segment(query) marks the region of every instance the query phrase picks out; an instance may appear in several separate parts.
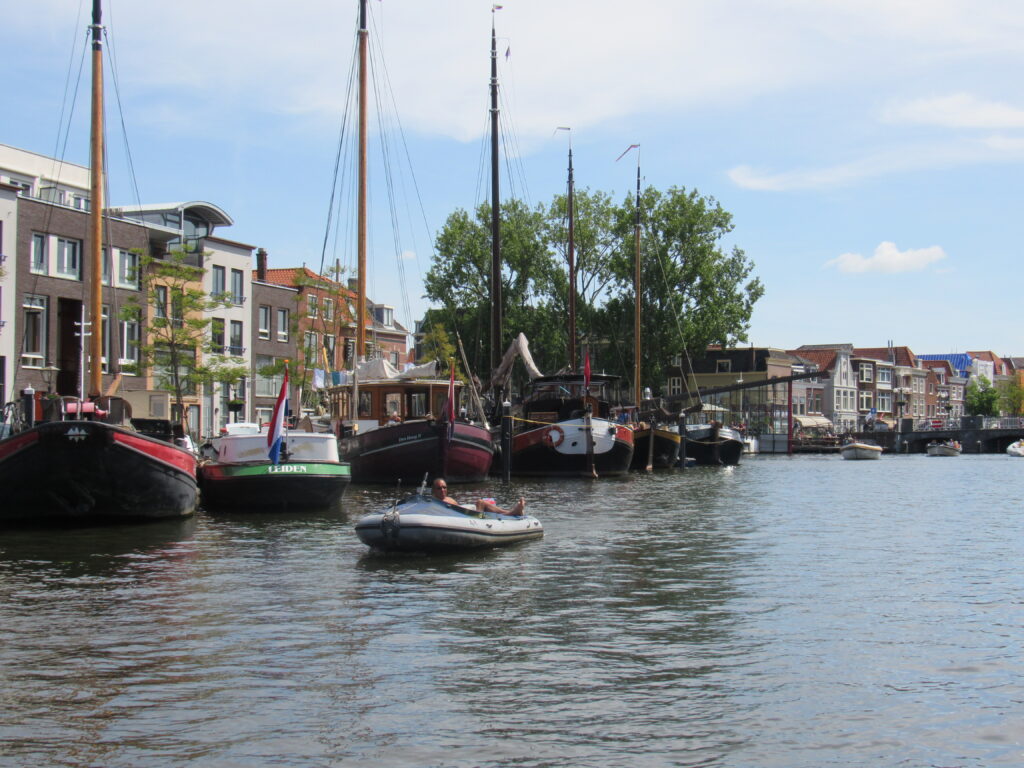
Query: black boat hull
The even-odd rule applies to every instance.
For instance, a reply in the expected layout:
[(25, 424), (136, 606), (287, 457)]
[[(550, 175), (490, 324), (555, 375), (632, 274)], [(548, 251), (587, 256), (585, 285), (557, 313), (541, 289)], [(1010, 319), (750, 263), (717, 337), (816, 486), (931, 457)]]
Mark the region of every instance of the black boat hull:
[(681, 440), (677, 432), (673, 432), (666, 429), (653, 428), (653, 451), (651, 446), (652, 432), (651, 428), (641, 428), (634, 431), (634, 452), (630, 469), (639, 470), (647, 469), (649, 461), (652, 468), (658, 469), (669, 468), (678, 466)]
[(43, 424), (0, 441), (0, 486), (3, 490), (3, 502), (0, 506), (0, 525), (83, 525), (146, 521), (187, 517), (196, 511), (198, 498), (194, 456), (181, 448), (116, 426), (90, 421), (62, 421)]
[(731, 429), (722, 426), (716, 430), (712, 426), (696, 425), (687, 425), (685, 443), (683, 447), (687, 459), (692, 460), (699, 466), (724, 466), (738, 465), (745, 446), (739, 434)]

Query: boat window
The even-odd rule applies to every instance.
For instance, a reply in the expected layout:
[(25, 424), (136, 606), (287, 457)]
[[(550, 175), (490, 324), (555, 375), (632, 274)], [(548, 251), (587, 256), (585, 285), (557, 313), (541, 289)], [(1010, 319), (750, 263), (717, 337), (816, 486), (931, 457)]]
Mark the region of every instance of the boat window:
[(426, 393), (415, 393), (410, 396), (410, 416), (415, 417), (422, 417), (426, 415), (426, 403), (427, 397)]
[(386, 395), (385, 400), (385, 415), (388, 417), (395, 413), (402, 417), (402, 395), (399, 393), (391, 393)]
[(364, 391), (359, 393), (359, 397), (358, 418), (370, 418), (372, 409), (372, 393)]

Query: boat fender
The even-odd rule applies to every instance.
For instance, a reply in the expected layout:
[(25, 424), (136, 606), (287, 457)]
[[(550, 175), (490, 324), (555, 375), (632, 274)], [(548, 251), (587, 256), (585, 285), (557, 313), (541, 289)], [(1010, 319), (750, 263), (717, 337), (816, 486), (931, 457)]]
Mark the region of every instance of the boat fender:
[(561, 445), (564, 439), (564, 432), (561, 427), (557, 425), (553, 425), (547, 429), (544, 435), (544, 441), (551, 446), (556, 448)]

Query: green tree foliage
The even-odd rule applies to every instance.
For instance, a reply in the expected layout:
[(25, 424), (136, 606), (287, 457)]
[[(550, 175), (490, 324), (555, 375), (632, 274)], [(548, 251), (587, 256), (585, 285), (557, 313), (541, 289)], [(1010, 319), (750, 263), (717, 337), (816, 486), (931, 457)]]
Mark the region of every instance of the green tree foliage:
[(1019, 415), (1024, 414), (1024, 386), (1019, 378), (1016, 378), (1000, 383), (998, 387), (1000, 398), (1000, 405), (1005, 412), (1011, 415)]
[(156, 386), (171, 391), (180, 414), (185, 415), (184, 396), (194, 393), (197, 385), (218, 381), (227, 384), (236, 383), (249, 373), (243, 358), (225, 354), (226, 346), (212, 346), (209, 330), (213, 319), (209, 312), (229, 306), (233, 303), (229, 296), (211, 297), (204, 292), (201, 283), (205, 270), (192, 263), (196, 256), (177, 249), (162, 259), (140, 254), (141, 296), (129, 298), (120, 314), (121, 319), (139, 321), (141, 326), (144, 317), (143, 305), (148, 304), (156, 309), (149, 326), (143, 329), (139, 346), (139, 364), (125, 367), (126, 372), (139, 373), (152, 368)]
[(985, 376), (979, 376), (970, 381), (966, 388), (964, 403), (967, 415), (986, 416), (997, 416), (999, 412), (1000, 393)]
[[(485, 203), (477, 208), (474, 216), (461, 209), (451, 214), (437, 239), (433, 263), (424, 280), (426, 297), (443, 306), (443, 322), (451, 338), (457, 329), (463, 340), (470, 366), (477, 372), (489, 373), (490, 347), (490, 274), (491, 252), (490, 205)], [(541, 209), (531, 211), (519, 200), (509, 200), (502, 205), (502, 295), (504, 336), (499, 354), (517, 333), (523, 332), (540, 348), (550, 348), (560, 336), (564, 340), (564, 317), (556, 320), (559, 310), (554, 298), (565, 285), (564, 271), (560, 269), (548, 248), (544, 230), (546, 219)]]
[[(752, 276), (753, 266), (742, 250), (722, 244), (733, 229), (732, 216), (713, 199), (678, 187), (662, 192), (650, 187), (641, 193), (641, 324), (643, 385), (659, 390), (664, 383), (666, 366), (682, 351), (702, 352), (708, 343), (731, 345), (745, 340), (754, 303), (764, 294), (760, 281)], [(616, 206), (605, 193), (586, 191), (576, 193), (575, 246), (578, 269), (577, 334), (590, 344), (592, 368), (633, 378), (634, 322), (635, 196)], [(516, 200), (502, 205), (502, 246), (506, 344), (519, 332), (526, 333), (537, 365), (548, 374), (567, 366), (568, 327), (567, 224), (564, 194), (532, 213)], [(488, 360), (490, 239), (489, 207), (484, 204), (473, 219), (462, 210), (452, 213), (438, 238), (435, 259), (425, 281), (427, 298), (445, 305), (442, 321), (449, 330), (460, 329), (473, 367), (483, 371)]]

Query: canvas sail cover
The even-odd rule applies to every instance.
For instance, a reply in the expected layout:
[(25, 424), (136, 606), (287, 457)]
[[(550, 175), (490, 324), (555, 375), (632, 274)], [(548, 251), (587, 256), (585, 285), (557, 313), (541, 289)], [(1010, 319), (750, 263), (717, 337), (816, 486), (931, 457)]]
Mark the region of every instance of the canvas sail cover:
[(507, 349), (498, 368), (492, 373), (491, 388), (503, 388), (508, 381), (515, 358), (519, 356), (522, 360), (528, 376), (531, 381), (543, 375), (536, 366), (529, 350), (528, 341), (524, 333), (519, 333)]

